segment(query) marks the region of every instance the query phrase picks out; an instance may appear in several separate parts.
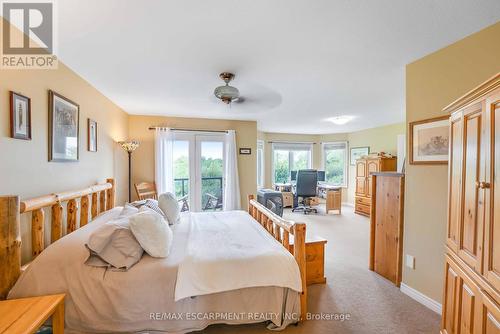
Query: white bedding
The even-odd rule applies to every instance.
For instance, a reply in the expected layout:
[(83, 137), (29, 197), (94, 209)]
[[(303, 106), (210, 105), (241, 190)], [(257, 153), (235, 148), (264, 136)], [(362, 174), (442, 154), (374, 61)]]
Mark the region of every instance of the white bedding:
[[(145, 253), (140, 261), (126, 272), (109, 271), (104, 268), (88, 266), (84, 264), (89, 254), (85, 244), (91, 234), (103, 224), (118, 217), (122, 208), (116, 208), (97, 217), (94, 221), (53, 243), (38, 256), (21, 276), (9, 294), (9, 299), (61, 293), (65, 293), (65, 326), (67, 332), (76, 333), (159, 333), (180, 334), (202, 329), (211, 324), (220, 323), (235, 324), (271, 321), (274, 328), (282, 329), (297, 319), (300, 312), (300, 301), (299, 294), (291, 289), (272, 286), (247, 288), (194, 297), (175, 301), (174, 296), (178, 267), (184, 260), (189, 238), (190, 224), (189, 213), (183, 214), (180, 223), (172, 226), (174, 235), (171, 253), (167, 258), (153, 258)], [(208, 315), (239, 315), (243, 314), (242, 318), (204, 317)], [(168, 314), (181, 315), (179, 319), (162, 318)], [(203, 315), (188, 319), (187, 315)], [(259, 318), (248, 316), (261, 313)], [(211, 251), (220, 252), (216, 246)]]
[(185, 257), (179, 265), (175, 290), (175, 301), (189, 297), (204, 295), (245, 288), (271, 286), (289, 288), (298, 292), (302, 291), (300, 272), (294, 257), (247, 213), (243, 211), (191, 213), (189, 237)]

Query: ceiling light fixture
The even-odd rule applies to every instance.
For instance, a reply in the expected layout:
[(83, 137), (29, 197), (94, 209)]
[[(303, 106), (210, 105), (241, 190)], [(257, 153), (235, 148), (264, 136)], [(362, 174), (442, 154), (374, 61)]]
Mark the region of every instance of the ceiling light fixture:
[(235, 76), (233, 73), (223, 72), (219, 76), (227, 85), (217, 87), (214, 91), (214, 95), (221, 100), (226, 104), (229, 104), (239, 98), (239, 90), (233, 86), (229, 86), (229, 82), (233, 80)]
[(344, 116), (339, 116), (333, 117), (326, 119), (328, 121), (333, 123), (337, 125), (343, 125), (349, 122), (355, 118), (354, 116), (342, 115)]

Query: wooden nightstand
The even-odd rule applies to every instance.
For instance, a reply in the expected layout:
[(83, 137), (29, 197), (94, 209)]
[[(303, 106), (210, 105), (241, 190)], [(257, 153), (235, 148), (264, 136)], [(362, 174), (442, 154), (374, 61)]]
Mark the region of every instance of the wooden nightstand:
[[(325, 260), (324, 255), (325, 244), (327, 243), (327, 240), (320, 237), (306, 237), (306, 285), (326, 283), (326, 278), (324, 274), (324, 264)], [(293, 238), (290, 241), (290, 249), (293, 254)]]
[(52, 316), (52, 328), (54, 334), (60, 334), (64, 333), (64, 294), (52, 295), (0, 301), (0, 333), (33, 333), (42, 326), (47, 319)]

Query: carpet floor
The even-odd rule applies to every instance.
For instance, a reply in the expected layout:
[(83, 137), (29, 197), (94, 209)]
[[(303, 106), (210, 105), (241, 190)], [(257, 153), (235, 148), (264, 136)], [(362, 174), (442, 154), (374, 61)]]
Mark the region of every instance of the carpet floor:
[[(439, 333), (440, 316), (402, 293), (391, 282), (368, 270), (369, 244), (369, 219), (353, 213), (352, 207), (344, 207), (341, 215), (326, 215), (323, 211), (317, 214), (305, 215), (301, 213), (292, 213), (289, 209), (284, 213), (285, 218), (306, 223), (308, 235), (320, 236), (328, 240), (325, 253), (325, 272), (328, 283), (308, 286), (308, 311), (312, 313), (342, 313), (350, 315), (350, 319), (345, 321), (333, 320), (310, 320), (295, 326), (290, 326), (282, 332), (287, 334), (358, 333)], [(225, 325), (213, 325), (198, 333), (236, 333), (241, 334), (270, 333), (263, 324), (233, 326)]]

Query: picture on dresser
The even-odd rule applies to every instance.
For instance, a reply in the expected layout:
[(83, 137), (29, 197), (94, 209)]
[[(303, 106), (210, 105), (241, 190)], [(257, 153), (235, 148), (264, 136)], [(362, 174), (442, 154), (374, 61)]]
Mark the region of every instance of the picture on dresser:
[(10, 127), (11, 137), (16, 139), (31, 140), (31, 102), (30, 98), (24, 96), (11, 91), (10, 94)]
[(88, 125), (88, 151), (93, 152), (97, 152), (97, 122), (89, 118), (88, 121)]
[(78, 161), (79, 157), (79, 106), (70, 100), (52, 91), (49, 91), (49, 161), (58, 162), (71, 162)]
[(350, 149), (350, 164), (351, 166), (355, 166), (356, 164), (356, 160), (357, 160), (364, 156), (368, 155), (370, 151), (370, 148), (368, 147), (355, 147)]
[(449, 125), (448, 116), (441, 117), (413, 122), (409, 123), (410, 155), (410, 164), (423, 164), (447, 164), (449, 156)]

